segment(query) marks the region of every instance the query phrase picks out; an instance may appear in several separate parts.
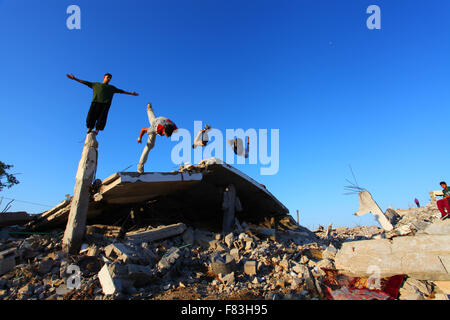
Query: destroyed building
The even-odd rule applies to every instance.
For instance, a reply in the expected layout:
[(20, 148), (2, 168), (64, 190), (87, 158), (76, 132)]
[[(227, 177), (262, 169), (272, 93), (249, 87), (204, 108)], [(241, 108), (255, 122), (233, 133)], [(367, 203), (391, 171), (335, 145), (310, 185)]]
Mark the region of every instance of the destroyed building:
[[(421, 208), (404, 210), (389, 209), (384, 212), (378, 207), (364, 206), (360, 212), (373, 211), (386, 222), (386, 228), (376, 226), (351, 228), (330, 226), (312, 231), (299, 225), (289, 214), (288, 209), (273, 196), (267, 188), (231, 166), (216, 159), (207, 159), (196, 165), (184, 166), (173, 172), (140, 174), (127, 172), (118, 172), (101, 181), (95, 181), (91, 186), (86, 228), (81, 249), (77, 254), (67, 254), (62, 248), (62, 234), (67, 223), (72, 199), (67, 199), (48, 211), (31, 217), (24, 213), (5, 215), (0, 223), (0, 299), (79, 300), (144, 299), (148, 300), (175, 299), (246, 299), (270, 300), (285, 299), (297, 300), (312, 299), (378, 299), (382, 300), (409, 299), (448, 299), (449, 276), (445, 268), (449, 249), (437, 246), (437, 241), (449, 236), (450, 221), (440, 221), (433, 201)], [(412, 263), (422, 254), (430, 254), (441, 262), (427, 265)], [(378, 288), (372, 287), (373, 269), (366, 268), (374, 265), (379, 266)], [(428, 240), (432, 240), (433, 250), (421, 250)], [(397, 252), (404, 264), (396, 265), (389, 262), (398, 260)]]

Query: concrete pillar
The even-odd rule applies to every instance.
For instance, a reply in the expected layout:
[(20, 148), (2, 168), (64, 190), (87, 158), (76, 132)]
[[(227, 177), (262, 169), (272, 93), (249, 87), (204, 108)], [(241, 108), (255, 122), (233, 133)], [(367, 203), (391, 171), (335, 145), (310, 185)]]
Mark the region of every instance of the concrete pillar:
[(76, 182), (67, 224), (63, 239), (63, 250), (71, 254), (78, 254), (84, 237), (89, 200), (89, 189), (91, 185), (97, 168), (98, 148), (98, 144), (95, 133), (91, 132), (86, 137), (81, 159), (79, 163), (76, 178)]
[(380, 224), (382, 228), (388, 231), (392, 231), (393, 227), (380, 208), (377, 204), (373, 199), (371, 195), (368, 191), (364, 190), (358, 194), (360, 209), (353, 215), (361, 216), (369, 212), (371, 212), (375, 217)]
[(230, 185), (226, 187), (224, 193), (222, 206), (223, 214), (223, 225), (222, 230), (225, 235), (233, 231), (233, 227), (235, 216), (235, 211), (242, 211), (242, 207), (239, 199), (236, 194), (236, 190), (234, 185), (230, 184)]

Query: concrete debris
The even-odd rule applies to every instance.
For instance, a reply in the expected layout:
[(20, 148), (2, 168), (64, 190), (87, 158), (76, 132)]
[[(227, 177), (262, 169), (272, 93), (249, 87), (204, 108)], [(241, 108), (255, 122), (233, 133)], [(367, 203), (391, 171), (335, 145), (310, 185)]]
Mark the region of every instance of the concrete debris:
[(21, 225), (32, 221), (35, 217), (25, 212), (2, 212), (0, 215), (0, 227), (10, 226), (17, 225)]
[(178, 235), (184, 232), (187, 228), (184, 223), (172, 224), (174, 225), (162, 226), (157, 228), (153, 228), (149, 230), (142, 230), (130, 232), (126, 233), (126, 239), (133, 242), (137, 243), (157, 241), (161, 239), (164, 239)]
[[(381, 226), (361, 226), (350, 228), (330, 224), (312, 231), (300, 225), (287, 214), (287, 209), (261, 185), (234, 168), (211, 158), (196, 166), (189, 165), (170, 173), (117, 173), (104, 180), (91, 196), (87, 217), (87, 224), (81, 251), (69, 254), (63, 250), (62, 243), (64, 227), (70, 210), (70, 198), (21, 226), (0, 225), (0, 300), (94, 300), (227, 299), (264, 299), (307, 300), (328, 299), (328, 284), (324, 282), (330, 270), (359, 277), (405, 275), (405, 280), (400, 286), (398, 300), (448, 299), (449, 289), (450, 252), (447, 244), (450, 239), (450, 219), (441, 222), (439, 212), (433, 203), (418, 208), (381, 210), (369, 194), (361, 195), (359, 215), (370, 211), (378, 215)], [(223, 208), (224, 197), (232, 204)], [(338, 290), (346, 291), (345, 285)]]

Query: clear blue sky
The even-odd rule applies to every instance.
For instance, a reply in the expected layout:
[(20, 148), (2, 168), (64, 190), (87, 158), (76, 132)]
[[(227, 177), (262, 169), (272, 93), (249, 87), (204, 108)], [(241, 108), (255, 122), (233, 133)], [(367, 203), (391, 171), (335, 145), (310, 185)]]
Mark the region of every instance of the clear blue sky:
[[(259, 174), (260, 165), (235, 165), (241, 170), (266, 186), (294, 214), (299, 208), (301, 224), (313, 228), (333, 222), (335, 226), (373, 225), (375, 221), (370, 214), (360, 218), (352, 215), (358, 208), (357, 195), (344, 195), (347, 179), (352, 180), (349, 164), (353, 168), (359, 185), (368, 189), (382, 209), (408, 207), (416, 196), (424, 205), (429, 201), (428, 190), (439, 190), (439, 180), (450, 180), (446, 163), (450, 153), (447, 141), (450, 97), (449, 83), (450, 65), (450, 2), (445, 0), (419, 1), (346, 0), (342, 1), (270, 0), (120, 1), (50, 0), (42, 1), (0, 0), (0, 91), (1, 137), (0, 160), (13, 166), (20, 184), (1, 192), (0, 196), (17, 199), (10, 210), (38, 213), (49, 208), (19, 201), (24, 201), (54, 206), (72, 192), (86, 131), (85, 120), (92, 96), (91, 89), (66, 78), (66, 72), (85, 80), (100, 82), (105, 71), (113, 74), (111, 84), (128, 91), (137, 91), (141, 96), (115, 95), (106, 128), (99, 136), (99, 162), (97, 177), (103, 179), (132, 165), (127, 171), (134, 171), (144, 146), (135, 143), (139, 130), (147, 126), (146, 103), (152, 101), (156, 114), (170, 117), (180, 127), (193, 131), (193, 120), (202, 120), (225, 132), (227, 128), (280, 129), (280, 169), (276, 175), (263, 176)], [(151, 151), (146, 171), (171, 171), (177, 167), (170, 160), (171, 149), (177, 143), (158, 136), (155, 149)], [(366, 8), (373, 3), (381, 7), (381, 30), (368, 30)], [(67, 6), (77, 4), (81, 10), (81, 31), (66, 28)], [(4, 199), (0, 209), (9, 201)]]

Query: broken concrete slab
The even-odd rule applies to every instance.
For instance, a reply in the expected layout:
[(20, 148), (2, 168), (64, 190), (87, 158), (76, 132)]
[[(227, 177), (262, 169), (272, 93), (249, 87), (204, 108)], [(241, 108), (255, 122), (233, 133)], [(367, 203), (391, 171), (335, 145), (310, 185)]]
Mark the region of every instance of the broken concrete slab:
[[(182, 212), (192, 220), (192, 217), (222, 220), (223, 216), (222, 206), (223, 200), (223, 192), (227, 186), (233, 185), (239, 198), (242, 210), (239, 214), (239, 219), (261, 219), (268, 216), (281, 215), (287, 216), (288, 209), (271, 194), (265, 187), (231, 166), (217, 161), (217, 159), (211, 159), (189, 169), (183, 168), (178, 172), (172, 172), (148, 173), (142, 174), (126, 172), (119, 172), (103, 180), (99, 189), (102, 201), (90, 200), (87, 216), (89, 224), (104, 223), (108, 216), (117, 211), (117, 205), (125, 210), (127, 206), (142, 205), (154, 201), (179, 199)], [(39, 215), (36, 220), (28, 224), (31, 229), (38, 231), (60, 226), (66, 224), (71, 200), (67, 200), (54, 208)], [(236, 224), (233, 217), (232, 227)], [(158, 213), (164, 215), (165, 211)]]
[(235, 266), (235, 262), (233, 258), (230, 254), (226, 254), (223, 256), (218, 254), (211, 256), (211, 263), (210, 267), (212, 272), (216, 274), (228, 274), (234, 271)]
[(140, 259), (139, 258), (133, 249), (126, 245), (122, 243), (113, 243), (104, 248), (105, 254), (106, 257), (112, 260), (120, 260), (126, 263), (129, 262), (136, 262)]
[(181, 255), (180, 249), (176, 247), (172, 247), (166, 252), (158, 263), (158, 268), (162, 271), (166, 270), (166, 269), (170, 268), (171, 265), (175, 264), (180, 257)]
[(449, 219), (442, 221), (438, 221), (434, 223), (431, 224), (422, 230), (418, 231), (417, 234), (441, 235), (450, 235), (450, 220)]
[(10, 248), (8, 249), (0, 252), (0, 276), (8, 272), (13, 269), (16, 265), (15, 256), (16, 258), (16, 248)]
[(375, 217), (382, 227), (387, 231), (394, 229), (391, 223), (387, 218), (378, 205), (373, 199), (370, 193), (366, 189), (358, 194), (360, 209), (353, 215), (361, 216), (367, 213), (371, 212)]
[(146, 230), (140, 230), (126, 233), (126, 238), (127, 240), (135, 243), (148, 242), (156, 241), (175, 236), (183, 233), (187, 228), (184, 223), (179, 223), (171, 225), (163, 226)]
[(0, 213), (0, 227), (10, 226), (15, 225), (22, 225), (27, 223), (33, 220), (35, 216), (31, 215), (30, 215), (26, 212), (22, 211), (20, 212), (4, 212)]
[(97, 224), (95, 225), (88, 225), (86, 228), (86, 235), (90, 235), (95, 233), (103, 235), (104, 237), (117, 238), (120, 234), (121, 227), (115, 226), (103, 225)]
[(347, 242), (343, 244), (341, 248), (336, 255), (335, 264), (337, 269), (341, 269), (350, 275), (359, 276), (371, 276), (375, 267), (380, 277), (387, 277), (400, 274), (405, 274), (411, 277), (421, 280), (450, 280), (450, 246), (448, 246), (450, 239), (450, 235), (427, 235), (422, 235), (397, 237), (392, 240), (384, 239), (368, 240)]
[(155, 197), (176, 192), (187, 189), (198, 183), (202, 180), (203, 175), (199, 173), (169, 172), (150, 172), (141, 174), (128, 172), (118, 172), (107, 178), (103, 182), (100, 191), (103, 197), (103, 201), (113, 204), (137, 203), (155, 198)]
[(113, 294), (122, 290), (122, 283), (120, 279), (115, 276), (113, 272), (110, 271), (107, 264), (105, 264), (102, 268), (98, 274), (98, 278), (102, 287), (103, 292), (105, 295), (109, 295)]

